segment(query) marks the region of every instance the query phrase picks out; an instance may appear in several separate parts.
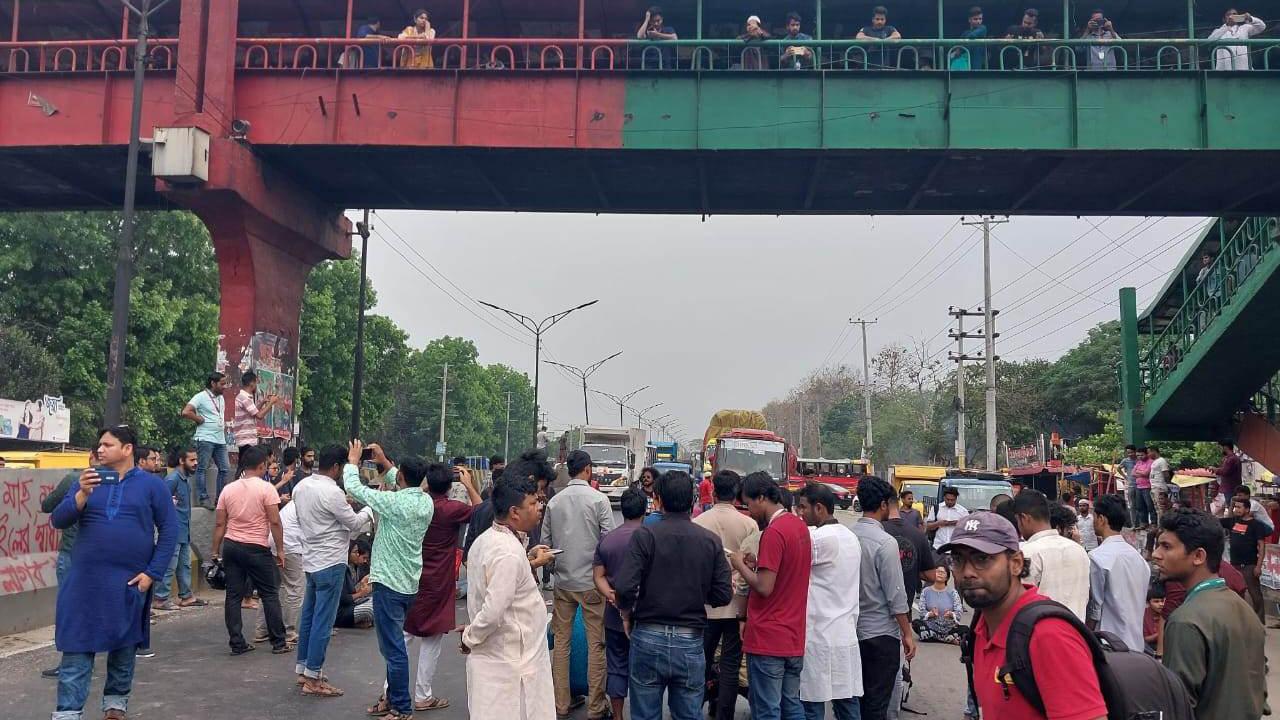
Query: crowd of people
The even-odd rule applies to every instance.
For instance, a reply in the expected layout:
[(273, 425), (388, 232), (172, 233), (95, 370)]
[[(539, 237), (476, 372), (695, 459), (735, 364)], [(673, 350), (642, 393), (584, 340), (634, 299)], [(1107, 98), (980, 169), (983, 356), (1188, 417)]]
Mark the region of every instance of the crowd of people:
[[(999, 45), (989, 57), (988, 45), (950, 47), (944, 57), (934, 58), (928, 48), (912, 52), (910, 60), (915, 68), (962, 70), (1003, 68), (1026, 69), (1061, 66), (1061, 53), (1039, 44), (1024, 44), (1007, 60)], [(1081, 49), (1083, 58), (1068, 65), (1091, 70), (1113, 70), (1138, 64), (1120, 44), (1124, 40), (1103, 9), (1093, 9), (1072, 39), (1097, 41)], [(1252, 56), (1260, 54), (1245, 45), (1230, 45), (1229, 41), (1254, 39), (1267, 29), (1263, 19), (1233, 7), (1224, 9), (1222, 24), (1206, 37), (1223, 43), (1212, 48), (1210, 67), (1220, 70), (1250, 70)], [(651, 48), (638, 47), (640, 67), (647, 69), (675, 69), (680, 66), (673, 46), (661, 44), (681, 39), (676, 27), (668, 23), (661, 6), (649, 6), (635, 32), (635, 40), (656, 44)], [(1039, 10), (1027, 7), (1003, 32), (989, 30), (982, 6), (970, 7), (966, 26), (956, 34), (960, 40), (1001, 39), (1027, 41), (1054, 39), (1041, 28)], [(780, 45), (775, 52), (743, 51), (731, 64), (740, 69), (789, 69), (802, 70), (834, 66), (845, 58), (820, 59), (811, 45)], [(775, 31), (759, 14), (748, 15), (737, 38), (747, 44), (769, 40), (808, 42), (815, 39), (803, 31), (804, 19), (797, 11), (789, 11), (782, 20), (781, 29)], [(438, 37), (425, 8), (414, 11), (411, 22), (396, 35), (384, 31), (381, 19), (373, 16), (357, 27), (354, 36), (359, 39), (404, 40), (434, 40)], [(900, 29), (889, 22), (889, 7), (880, 4), (872, 8), (869, 22), (858, 29), (851, 40), (895, 42), (905, 37)], [(430, 43), (415, 44), (392, 59), (396, 66), (427, 69), (436, 67)], [(862, 67), (902, 67), (903, 58), (890, 55), (890, 45), (861, 54)], [(359, 50), (360, 67), (373, 68), (385, 66), (381, 48), (367, 44)], [(695, 52), (688, 61), (694, 68), (701, 59)], [(354, 56), (344, 56), (343, 64), (354, 63)], [(1016, 65), (1005, 64), (1015, 58)]]
[[(508, 464), (494, 457), (492, 480), (483, 489), (465, 465), (391, 458), (376, 444), (303, 450), (289, 458), (290, 479), (271, 482), (272, 451), (242, 434), (233, 479), (216, 488), (211, 575), (225, 582), (224, 618), (231, 656), (243, 656), (261, 643), (296, 660), (291, 681), (304, 696), (341, 697), (324, 670), (333, 627), (372, 628), (385, 664), (384, 690), (367, 709), (370, 715), (400, 719), (451, 705), (433, 686), (445, 636), (455, 632), (467, 666), (467, 708), (474, 718), (562, 719), (584, 703), (588, 718), (674, 719), (732, 718), (741, 695), (759, 720), (840, 718), (898, 718), (919, 641), (959, 645), (971, 675), (966, 717), (1106, 718), (1118, 681), (1094, 661), (1098, 639), (1163, 664), (1185, 695), (1168, 696), (1199, 718), (1259, 718), (1266, 708), (1260, 566), (1263, 540), (1273, 531), (1224, 456), (1225, 517), (1174, 505), (1158, 448), (1132, 449), (1128, 477), (1152, 480), (1154, 511), (1144, 514), (1150, 489), (1134, 481), (1136, 508), (1118, 493), (1059, 502), (1019, 485), (983, 510), (964, 509), (953, 489), (923, 518), (911, 495), (876, 477), (862, 477), (856, 491), (863, 515), (845, 525), (831, 487), (810, 482), (792, 494), (766, 473), (719, 472), (698, 482), (684, 472), (647, 470), (622, 496), (618, 526), (607, 498), (592, 486), (592, 458), (583, 451), (571, 451), (558, 469), (537, 449)], [(198, 496), (200, 457), (211, 463), (224, 448), (180, 448), (166, 464), (125, 425), (101, 431), (91, 467), (67, 478), (44, 503), (63, 536), (57, 605), (58, 689), (54, 720), (83, 717), (96, 653), (108, 654), (103, 717), (126, 718), (136, 658), (150, 653), (151, 609), (200, 605), (189, 578), (191, 498)], [(574, 694), (569, 662), (576, 622), (586, 629), (586, 696)], [(246, 640), (242, 612), (251, 593), (260, 604), (257, 631)], [(1151, 527), (1148, 558), (1124, 536), (1134, 524)], [(1017, 653), (1030, 680), (1007, 682), (1004, 669)], [(458, 625), (454, 599), (465, 594), (467, 620)], [(215, 408), (220, 377), (209, 377), (208, 405)], [(253, 418), (262, 409), (249, 400), (235, 409)], [(186, 409), (204, 418), (200, 395)]]

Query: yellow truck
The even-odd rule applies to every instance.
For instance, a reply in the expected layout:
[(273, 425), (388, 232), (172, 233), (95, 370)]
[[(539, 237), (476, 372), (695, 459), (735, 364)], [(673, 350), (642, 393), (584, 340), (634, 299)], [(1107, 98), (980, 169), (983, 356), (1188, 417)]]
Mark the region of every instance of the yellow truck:
[(895, 490), (900, 493), (904, 490), (911, 490), (914, 495), (913, 507), (920, 512), (922, 517), (926, 516), (936, 502), (939, 481), (947, 475), (947, 468), (942, 466), (910, 465), (894, 465), (889, 467), (888, 480)]

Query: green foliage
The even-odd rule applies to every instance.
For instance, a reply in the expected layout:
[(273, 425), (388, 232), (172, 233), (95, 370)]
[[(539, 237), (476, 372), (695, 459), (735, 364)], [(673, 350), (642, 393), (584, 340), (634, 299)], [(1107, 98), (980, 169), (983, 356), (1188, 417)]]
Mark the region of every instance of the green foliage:
[[(1069, 445), (1064, 457), (1067, 462), (1074, 464), (1116, 463), (1124, 455), (1123, 428), (1115, 412), (1099, 413), (1098, 419), (1104, 423), (1103, 432), (1082, 438), (1073, 445)], [(1213, 442), (1154, 442), (1173, 468), (1204, 468), (1217, 466), (1221, 460), (1220, 448)]]
[(60, 391), (60, 370), (58, 362), (54, 355), (36, 343), (27, 332), (17, 327), (0, 326), (0, 367), (4, 367), (4, 372), (0, 377), (0, 397), (19, 400), (35, 399), (45, 394), (57, 395)]
[[(116, 248), (121, 223), (118, 213), (0, 213), (0, 362), (7, 372), (0, 379), (0, 397), (24, 398), (61, 393), (72, 414), (72, 444), (89, 445), (102, 418)], [(214, 364), (218, 326), (218, 271), (209, 235), (199, 219), (186, 212), (139, 213), (126, 364), (124, 417), (148, 443), (165, 446), (189, 441), (193, 427), (178, 415)], [(526, 376), (502, 365), (479, 366), (472, 342), (458, 338), (438, 339), (421, 352), (409, 349), (407, 334), (387, 317), (369, 313), (365, 329), (365, 370), (361, 425), (365, 438), (387, 438), (389, 448), (433, 449), (439, 420), (439, 367), (448, 359), (452, 378), (448, 433), (450, 449), (471, 454), (501, 452), (506, 424), (506, 392), (512, 392), (512, 449), (525, 447), (532, 436), (532, 388)], [(359, 274), (358, 260), (323, 262), (309, 275), (303, 302), (297, 399), (303, 439), (311, 445), (346, 442), (349, 436)], [(369, 307), (377, 302), (370, 282)]]

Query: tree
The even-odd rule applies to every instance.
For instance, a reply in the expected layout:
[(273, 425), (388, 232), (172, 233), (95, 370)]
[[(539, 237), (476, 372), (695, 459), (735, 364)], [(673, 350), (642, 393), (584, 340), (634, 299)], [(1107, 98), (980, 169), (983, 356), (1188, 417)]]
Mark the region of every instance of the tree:
[(0, 398), (19, 400), (36, 399), (46, 394), (55, 395), (60, 394), (60, 367), (54, 355), (36, 343), (27, 332), (17, 327), (0, 326), (0, 367), (4, 367), (4, 373), (0, 375)]
[[(355, 341), (358, 316), (359, 268), (358, 257), (346, 260), (328, 261), (316, 266), (309, 275), (304, 294), (301, 325), (298, 392), (295, 401), (299, 411), (303, 438), (309, 445), (342, 444), (349, 440), (353, 380), (355, 369)], [(367, 440), (379, 437), (388, 432), (395, 396), (410, 358), (406, 333), (384, 316), (367, 313), (365, 326), (364, 373), (361, 408), (361, 431)], [(376, 306), (376, 292), (370, 280), (367, 289), (368, 307)]]
[(1099, 324), (1089, 330), (1086, 339), (1059, 358), (1046, 378), (1045, 399), (1049, 406), (1058, 409), (1058, 431), (1069, 438), (1102, 432), (1103, 427), (1098, 418), (1104, 414), (1114, 412), (1119, 404), (1118, 369), (1121, 359), (1120, 326), (1118, 320)]

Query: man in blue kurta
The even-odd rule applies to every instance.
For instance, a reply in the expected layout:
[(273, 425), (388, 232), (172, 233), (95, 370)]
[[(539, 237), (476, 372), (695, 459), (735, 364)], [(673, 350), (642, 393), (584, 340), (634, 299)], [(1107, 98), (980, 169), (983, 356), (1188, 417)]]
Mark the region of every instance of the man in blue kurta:
[(133, 455), (137, 434), (126, 425), (102, 430), (98, 442), (99, 466), (84, 470), (52, 515), (52, 525), (59, 530), (78, 523), (79, 532), (65, 586), (61, 587), (57, 597), (55, 645), (62, 652), (55, 710), (51, 720), (80, 720), (89, 693), (95, 653), (108, 652), (107, 674), (102, 703), (105, 720), (125, 719), (138, 646), (149, 643), (149, 606), (153, 583), (162, 582), (175, 548), (179, 524), (171, 496), (161, 479), (134, 466)]

